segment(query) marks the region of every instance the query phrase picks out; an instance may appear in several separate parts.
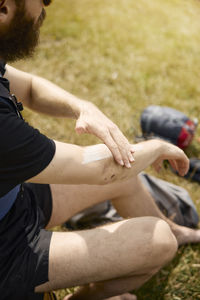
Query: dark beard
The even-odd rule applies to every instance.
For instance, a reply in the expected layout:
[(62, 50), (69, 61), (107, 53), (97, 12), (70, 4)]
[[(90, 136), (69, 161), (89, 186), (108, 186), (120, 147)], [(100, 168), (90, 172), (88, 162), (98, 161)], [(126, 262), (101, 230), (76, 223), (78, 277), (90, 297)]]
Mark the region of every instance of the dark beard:
[(33, 56), (35, 48), (38, 44), (39, 40), (40, 28), (45, 18), (46, 14), (44, 8), (37, 22), (34, 25), (34, 20), (27, 17), (24, 7), (18, 7), (16, 12), (7, 30), (2, 34), (0, 34), (0, 58), (7, 62), (11, 62)]

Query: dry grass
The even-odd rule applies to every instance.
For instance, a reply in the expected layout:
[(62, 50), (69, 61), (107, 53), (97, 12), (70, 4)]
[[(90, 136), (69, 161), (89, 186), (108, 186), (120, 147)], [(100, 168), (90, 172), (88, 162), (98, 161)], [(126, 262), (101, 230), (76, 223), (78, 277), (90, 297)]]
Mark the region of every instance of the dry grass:
[[(178, 109), (193, 117), (199, 117), (200, 105), (200, 89), (199, 80), (200, 60), (199, 56), (200, 50), (200, 2), (193, 0), (151, 0), (147, 1), (117, 0), (55, 0), (53, 4), (48, 10), (48, 17), (42, 31), (41, 44), (34, 59), (16, 64), (19, 68), (48, 78), (74, 94), (94, 102), (114, 121), (115, 121), (131, 141), (139, 131), (139, 120), (142, 110), (150, 104), (167, 105)], [(175, 299), (199, 299), (200, 289), (199, 246), (188, 246), (181, 249), (175, 261), (139, 291), (139, 299)], [(52, 138), (84, 145), (98, 142), (96, 138), (88, 135), (80, 137), (74, 133), (74, 122), (69, 120), (54, 119), (26, 111), (26, 117), (33, 125), (38, 127), (46, 134)], [(176, 177), (169, 171), (159, 175), (168, 180), (186, 187), (200, 210), (199, 193), (199, 185)], [(200, 156), (200, 145), (196, 139), (186, 153), (191, 156)]]

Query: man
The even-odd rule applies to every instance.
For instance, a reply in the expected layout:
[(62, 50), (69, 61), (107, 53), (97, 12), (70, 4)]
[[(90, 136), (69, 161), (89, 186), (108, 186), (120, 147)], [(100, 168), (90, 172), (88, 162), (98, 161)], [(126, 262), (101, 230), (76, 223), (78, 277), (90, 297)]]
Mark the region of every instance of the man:
[[(173, 167), (183, 176), (188, 170), (188, 160), (182, 150), (165, 142), (153, 140), (132, 146), (116, 126), (99, 111), (94, 105), (75, 97), (44, 79), (17, 70), (7, 65), (5, 73), (4, 63), (1, 63), (0, 94), (0, 135), (1, 139), (0, 156), (0, 240), (0, 285), (1, 299), (21, 299), (30, 292), (41, 292), (76, 286), (83, 286), (73, 295), (69, 295), (64, 299), (121, 299), (136, 299), (136, 297), (126, 292), (138, 288), (164, 265), (172, 259), (177, 249), (177, 244), (200, 241), (200, 232), (179, 226), (164, 217), (155, 205), (152, 199), (137, 177), (138, 173), (151, 164), (158, 168), (163, 159), (168, 159)], [(0, 0), (0, 57), (2, 61), (10, 62), (32, 54), (37, 43), (39, 35), (39, 29), (45, 16), (44, 6), (51, 1), (33, 0)], [(76, 130), (80, 132), (90, 132), (103, 140), (104, 144), (84, 147), (52, 141), (24, 122), (20, 114), (21, 106), (11, 93), (20, 98), (25, 106), (47, 114), (77, 119)], [(52, 232), (45, 230), (62, 223), (81, 210), (110, 198), (120, 214), (128, 220), (97, 228), (79, 232)]]

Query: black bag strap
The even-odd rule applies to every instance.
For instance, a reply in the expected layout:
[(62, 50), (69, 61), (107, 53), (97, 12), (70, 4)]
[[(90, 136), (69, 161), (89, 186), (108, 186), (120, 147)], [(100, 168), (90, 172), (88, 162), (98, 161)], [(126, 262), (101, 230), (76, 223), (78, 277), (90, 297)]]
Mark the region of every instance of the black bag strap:
[(16, 96), (14, 94), (10, 94), (8, 85), (7, 87), (7, 79), (1, 78), (0, 79), (0, 101), (3, 101), (4, 103), (12, 105), (12, 106), (15, 110), (18, 116), (22, 119), (23, 119), (22, 114), (21, 116), (21, 112), (23, 109), (23, 104), (20, 102), (18, 102)]

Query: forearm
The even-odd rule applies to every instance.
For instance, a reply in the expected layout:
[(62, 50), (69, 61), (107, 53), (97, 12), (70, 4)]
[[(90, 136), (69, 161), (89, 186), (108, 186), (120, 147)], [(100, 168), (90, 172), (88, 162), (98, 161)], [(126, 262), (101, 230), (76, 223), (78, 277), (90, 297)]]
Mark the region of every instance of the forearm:
[(79, 115), (83, 105), (88, 102), (80, 99), (72, 95), (56, 85), (47, 80), (42, 78), (19, 70), (7, 65), (5, 77), (10, 81), (11, 92), (15, 94), (23, 103), (27, 107), (39, 112), (59, 117), (77, 118)]
[(102, 175), (100, 179), (101, 180), (100, 184), (105, 184), (110, 183), (116, 181), (127, 179), (135, 176), (138, 174), (154, 162), (161, 156), (162, 152), (162, 143), (156, 140), (150, 140), (152, 141), (144, 142), (137, 144), (133, 145), (135, 150), (134, 155), (135, 160), (132, 164), (130, 169), (122, 167), (115, 162), (111, 153), (109, 149), (103, 144), (87, 147), (84, 149), (83, 164), (88, 167), (95, 163), (96, 163), (96, 168), (100, 169)]
[(75, 131), (80, 134), (85, 133), (93, 134), (105, 143), (111, 151), (116, 161), (121, 165), (125, 165), (126, 167), (130, 167), (129, 160), (131, 163), (133, 159), (131, 145), (127, 139), (120, 130), (116, 124), (115, 124), (108, 118), (92, 103), (78, 98), (74, 96), (45, 79), (38, 77), (16, 69), (8, 65), (7, 64), (5, 76), (10, 82), (11, 93), (15, 94), (21, 101), (24, 105), (39, 112), (59, 117), (67, 117), (76, 119)]
[(65, 117), (77, 119), (80, 114), (81, 108), (84, 104), (85, 101), (78, 98), (61, 88), (47, 80), (36, 76), (32, 76), (32, 81), (30, 99), (28, 103), (29, 108), (34, 110), (40, 112), (50, 115), (60, 117)]
[(72, 184), (87, 184), (102, 185), (129, 178), (136, 175), (160, 157), (162, 148), (162, 144), (159, 142), (154, 140), (135, 145), (135, 161), (132, 165), (132, 168), (128, 169), (119, 165), (115, 162), (109, 149), (103, 144), (86, 147), (82, 147), (56, 142), (56, 154), (50, 165), (42, 172), (37, 176), (31, 179), (30, 182), (43, 183)]

